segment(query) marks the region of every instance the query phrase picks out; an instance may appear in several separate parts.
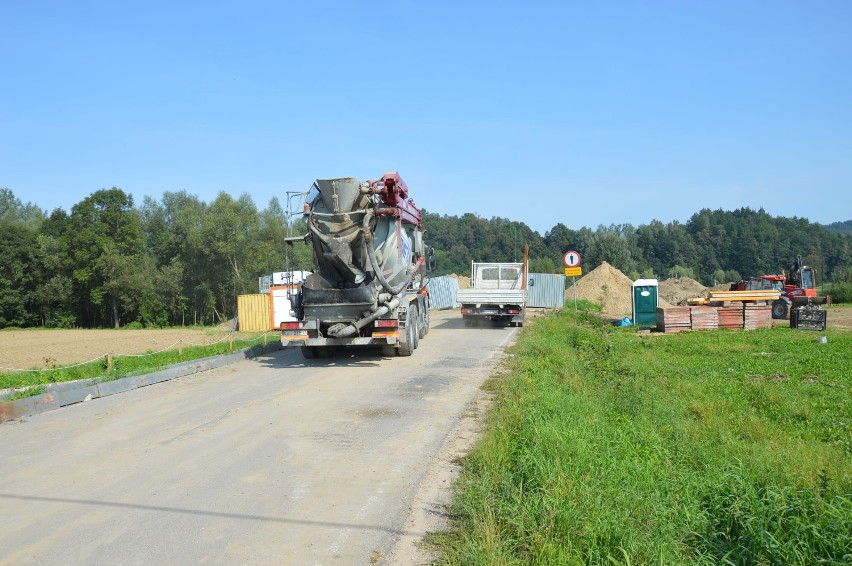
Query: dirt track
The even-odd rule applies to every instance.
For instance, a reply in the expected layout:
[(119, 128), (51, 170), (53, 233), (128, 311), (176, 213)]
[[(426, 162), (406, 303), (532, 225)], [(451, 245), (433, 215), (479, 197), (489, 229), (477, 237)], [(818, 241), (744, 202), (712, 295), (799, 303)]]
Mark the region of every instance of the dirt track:
[(847, 330), (852, 330), (852, 306), (838, 306), (828, 308), (827, 323), (828, 327)]
[(25, 369), (67, 365), (92, 360), (109, 353), (116, 355), (156, 352), (174, 346), (182, 340), (184, 346), (214, 343), (228, 334), (224, 331), (181, 329), (146, 330), (98, 330), (13, 330), (0, 332), (0, 368)]

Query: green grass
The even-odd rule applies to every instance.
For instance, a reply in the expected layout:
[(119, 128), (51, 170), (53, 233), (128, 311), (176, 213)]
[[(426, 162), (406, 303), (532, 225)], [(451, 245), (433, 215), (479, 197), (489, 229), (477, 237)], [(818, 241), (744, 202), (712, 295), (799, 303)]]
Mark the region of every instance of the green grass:
[(488, 383), (496, 398), (483, 438), (467, 459), (452, 507), (453, 531), (432, 536), (444, 564), (849, 564), (852, 558), (852, 444), (850, 405), (852, 334), (828, 330), (828, 344), (817, 344), (819, 333), (781, 328), (753, 331), (725, 331), (637, 336), (635, 329), (607, 326), (591, 313), (568, 310), (534, 322), (519, 338), (505, 372)]
[[(182, 355), (177, 348), (163, 352), (154, 353), (150, 352), (142, 357), (130, 356), (117, 356), (113, 358), (113, 370), (109, 371), (106, 357), (90, 363), (73, 367), (14, 372), (0, 372), (0, 389), (15, 388), (27, 388), (12, 395), (11, 400), (43, 393), (46, 384), (93, 378), (101, 378), (105, 380), (112, 380), (159, 370), (174, 364), (221, 354), (263, 344), (263, 335), (233, 340), (233, 350), (228, 340), (207, 346), (193, 346), (183, 347)], [(267, 337), (267, 341), (274, 341), (274, 338)]]

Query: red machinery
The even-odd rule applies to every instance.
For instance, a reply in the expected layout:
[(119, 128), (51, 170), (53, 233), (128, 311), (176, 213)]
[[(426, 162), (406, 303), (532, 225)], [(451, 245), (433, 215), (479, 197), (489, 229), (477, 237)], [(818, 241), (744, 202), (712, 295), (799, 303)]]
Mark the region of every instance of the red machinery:
[(408, 188), (397, 172), (389, 172), (384, 174), (380, 180), (368, 182), (368, 188), (361, 189), (362, 193), (371, 195), (376, 194), (380, 196), (387, 207), (383, 208), (376, 207), (377, 216), (397, 216), (405, 223), (416, 225), (418, 228), (422, 228), (421, 221), (421, 213), (412, 200), (408, 198)]
[(753, 290), (776, 289), (781, 292), (781, 297), (772, 303), (772, 316), (776, 319), (783, 319), (788, 316), (790, 305), (797, 307), (809, 304), (820, 305), (826, 303), (826, 297), (817, 297), (815, 281), (815, 273), (813, 268), (804, 265), (800, 256), (794, 261), (788, 265), (783, 275), (764, 275), (735, 283), (730, 290)]

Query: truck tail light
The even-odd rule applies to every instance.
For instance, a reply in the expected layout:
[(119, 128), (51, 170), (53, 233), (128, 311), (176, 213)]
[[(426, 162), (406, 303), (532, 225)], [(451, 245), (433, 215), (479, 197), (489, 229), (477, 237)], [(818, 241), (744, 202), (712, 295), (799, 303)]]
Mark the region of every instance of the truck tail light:
[(379, 319), (374, 322), (374, 326), (377, 328), (394, 328), (398, 327), (398, 320), (394, 319)]
[(461, 311), (462, 314), (470, 314), (472, 313), (472, 309), (466, 308), (462, 308)]
[(301, 324), (297, 321), (293, 322), (282, 322), (280, 325), (280, 329), (283, 330), (300, 330), (301, 328)]
[(507, 312), (509, 314), (519, 314), (520, 312), (519, 310), (515, 309), (508, 309)]

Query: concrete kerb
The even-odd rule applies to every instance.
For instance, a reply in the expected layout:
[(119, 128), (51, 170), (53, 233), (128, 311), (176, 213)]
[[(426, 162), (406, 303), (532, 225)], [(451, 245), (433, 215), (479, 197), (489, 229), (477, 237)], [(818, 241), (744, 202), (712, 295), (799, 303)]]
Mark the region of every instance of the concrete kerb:
[(268, 353), (279, 348), (278, 341), (262, 346), (255, 346), (232, 353), (218, 355), (180, 363), (152, 373), (113, 380), (98, 378), (51, 384), (47, 385), (44, 394), (9, 401), (0, 401), (0, 423), (53, 410), (69, 405), (115, 394), (217, 368)]

